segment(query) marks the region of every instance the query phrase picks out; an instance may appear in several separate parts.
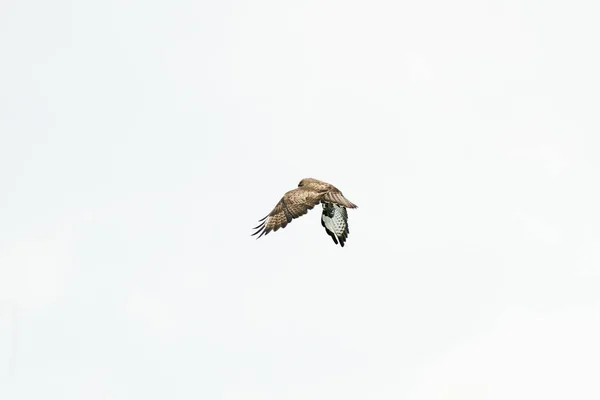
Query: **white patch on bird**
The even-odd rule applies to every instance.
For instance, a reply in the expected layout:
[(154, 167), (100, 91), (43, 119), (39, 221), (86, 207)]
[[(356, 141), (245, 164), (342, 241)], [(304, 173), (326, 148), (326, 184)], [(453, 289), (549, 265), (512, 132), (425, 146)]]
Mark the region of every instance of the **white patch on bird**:
[(334, 215), (332, 220), (332, 224), (335, 228), (331, 230), (337, 235), (340, 236), (344, 233), (346, 225), (345, 219), (344, 216), (344, 210), (339, 206), (334, 204)]
[(323, 221), (325, 225), (326, 228), (330, 231), (336, 233), (336, 230), (334, 221), (332, 218), (325, 216), (323, 216)]

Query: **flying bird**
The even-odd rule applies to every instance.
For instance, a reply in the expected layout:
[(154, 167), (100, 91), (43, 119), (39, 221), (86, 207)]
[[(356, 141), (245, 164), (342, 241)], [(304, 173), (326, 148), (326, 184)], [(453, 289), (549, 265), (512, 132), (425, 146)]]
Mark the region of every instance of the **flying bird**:
[(321, 224), (335, 243), (343, 247), (348, 236), (349, 232), (347, 208), (357, 208), (357, 206), (344, 197), (340, 190), (328, 183), (311, 178), (305, 178), (300, 181), (297, 188), (287, 192), (268, 215), (259, 221), (259, 225), (253, 228), (257, 230), (251, 236), (258, 235), (257, 239), (271, 232), (287, 226), (292, 220), (305, 214), (316, 205), (321, 203), (323, 208), (321, 219)]

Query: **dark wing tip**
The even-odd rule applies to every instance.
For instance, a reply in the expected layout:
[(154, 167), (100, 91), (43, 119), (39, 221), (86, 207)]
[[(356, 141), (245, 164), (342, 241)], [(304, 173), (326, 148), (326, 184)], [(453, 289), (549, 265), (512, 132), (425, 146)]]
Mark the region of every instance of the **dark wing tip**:
[(256, 236), (254, 235), (261, 234), (255, 239), (257, 239), (263, 236), (264, 235), (268, 234), (269, 231), (266, 228), (266, 224), (265, 217), (260, 221), (264, 221), (260, 223), (260, 224), (253, 228), (253, 229), (257, 230), (255, 232), (250, 235), (252, 236)]
[(336, 245), (338, 244), (338, 242), (337, 238), (335, 234), (330, 232), (329, 230), (328, 233), (331, 237)]

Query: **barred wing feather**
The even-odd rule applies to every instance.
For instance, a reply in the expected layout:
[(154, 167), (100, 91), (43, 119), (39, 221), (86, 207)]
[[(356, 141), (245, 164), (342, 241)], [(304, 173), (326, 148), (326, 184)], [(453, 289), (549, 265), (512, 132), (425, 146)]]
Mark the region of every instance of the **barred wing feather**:
[(323, 209), (321, 219), (321, 223), (327, 233), (333, 240), (335, 244), (339, 243), (342, 248), (344, 245), (349, 233), (348, 216), (346, 208), (337, 204), (329, 203), (322, 203)]

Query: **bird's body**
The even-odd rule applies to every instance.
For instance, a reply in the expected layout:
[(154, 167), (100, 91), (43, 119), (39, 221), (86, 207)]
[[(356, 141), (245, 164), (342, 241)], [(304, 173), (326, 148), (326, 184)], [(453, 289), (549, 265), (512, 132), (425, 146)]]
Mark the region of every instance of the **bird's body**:
[(258, 238), (271, 232), (287, 226), (292, 220), (305, 214), (316, 205), (321, 203), (323, 208), (321, 223), (328, 235), (332, 237), (335, 244), (339, 244), (343, 247), (349, 233), (347, 208), (357, 208), (357, 206), (345, 198), (340, 190), (328, 183), (311, 178), (302, 179), (297, 188), (287, 192), (269, 214), (261, 220), (253, 235), (259, 234)]

